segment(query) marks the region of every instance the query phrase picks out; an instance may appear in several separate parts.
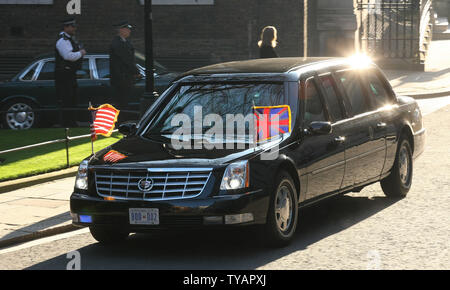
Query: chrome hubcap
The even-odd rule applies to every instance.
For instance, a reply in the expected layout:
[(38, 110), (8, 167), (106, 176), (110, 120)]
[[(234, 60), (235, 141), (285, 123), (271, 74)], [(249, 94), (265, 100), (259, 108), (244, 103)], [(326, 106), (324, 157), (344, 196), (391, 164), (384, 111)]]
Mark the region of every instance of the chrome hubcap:
[(6, 120), (8, 125), (10, 129), (17, 130), (28, 129), (32, 127), (34, 123), (35, 119), (35, 115), (32, 109), (29, 105), (22, 103), (16, 103), (9, 108), (6, 114)]
[(410, 180), (410, 170), (411, 172), (410, 164), (410, 160), (408, 152), (408, 150), (406, 146), (402, 146), (399, 156), (399, 173), (401, 182), (406, 186), (409, 186)]
[(279, 230), (283, 232), (287, 231), (291, 225), (292, 221), (293, 210), (291, 197), (289, 188), (287, 186), (283, 186), (278, 190), (275, 202), (275, 213), (277, 225)]

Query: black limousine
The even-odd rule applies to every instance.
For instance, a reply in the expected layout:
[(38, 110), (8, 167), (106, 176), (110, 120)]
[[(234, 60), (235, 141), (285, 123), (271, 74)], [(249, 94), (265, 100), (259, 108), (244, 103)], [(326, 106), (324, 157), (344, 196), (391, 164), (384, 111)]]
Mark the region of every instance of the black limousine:
[[(73, 223), (78, 226), (88, 226), (94, 238), (102, 243), (115, 242), (125, 239), (131, 232), (144, 232), (156, 229), (226, 227), (254, 225), (262, 234), (264, 241), (273, 246), (284, 246), (290, 242), (296, 229), (299, 209), (330, 196), (356, 191), (379, 181), (386, 196), (392, 198), (404, 198), (411, 187), (413, 174), (413, 160), (424, 151), (425, 132), (421, 112), (415, 100), (405, 96), (397, 96), (384, 75), (377, 66), (368, 61), (343, 58), (280, 58), (223, 63), (194, 70), (180, 75), (137, 123), (122, 124), (119, 130), (127, 137), (89, 157), (81, 163), (70, 202)], [(218, 125), (238, 124), (231, 130)]]

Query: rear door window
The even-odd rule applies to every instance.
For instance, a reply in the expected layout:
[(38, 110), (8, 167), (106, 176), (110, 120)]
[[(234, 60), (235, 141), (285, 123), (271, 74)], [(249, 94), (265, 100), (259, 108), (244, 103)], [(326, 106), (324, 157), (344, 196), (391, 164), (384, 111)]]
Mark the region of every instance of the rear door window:
[(81, 69), (77, 72), (77, 78), (79, 79), (86, 80), (91, 79), (91, 72), (89, 63), (89, 59), (83, 59), (82, 65)]
[(332, 76), (330, 75), (319, 76), (325, 95), (325, 100), (327, 104), (329, 113), (332, 119), (332, 121), (336, 121), (340, 120), (344, 118), (340, 103), (338, 97), (337, 88), (336, 90), (336, 85)]
[(38, 77), (37, 80), (54, 80), (55, 78), (55, 62), (53, 61), (47, 61), (42, 67), (41, 69)]
[(38, 64), (34, 64), (30, 70), (29, 68), (29, 70), (21, 79), (25, 81), (29, 81), (33, 80), (33, 77), (36, 71)]
[(99, 79), (109, 79), (110, 77), (110, 63), (108, 58), (97, 58), (96, 61), (97, 74)]
[(366, 98), (363, 92), (361, 81), (358, 75), (353, 71), (343, 71), (335, 73), (343, 86), (346, 95), (349, 101), (351, 108), (350, 108), (352, 115), (358, 115), (369, 111), (369, 106)]

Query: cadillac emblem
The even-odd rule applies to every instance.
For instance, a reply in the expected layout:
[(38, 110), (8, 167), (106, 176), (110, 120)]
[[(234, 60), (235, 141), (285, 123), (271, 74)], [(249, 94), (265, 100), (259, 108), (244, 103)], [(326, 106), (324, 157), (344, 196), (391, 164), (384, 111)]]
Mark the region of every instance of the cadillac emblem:
[(154, 183), (153, 179), (149, 178), (143, 178), (138, 181), (138, 188), (143, 192), (148, 192), (153, 188), (154, 184)]

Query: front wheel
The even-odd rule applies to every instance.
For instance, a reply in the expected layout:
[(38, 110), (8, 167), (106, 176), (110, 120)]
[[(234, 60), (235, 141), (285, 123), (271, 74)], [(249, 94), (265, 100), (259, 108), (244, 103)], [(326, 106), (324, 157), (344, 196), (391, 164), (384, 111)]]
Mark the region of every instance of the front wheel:
[(267, 245), (274, 247), (282, 247), (287, 245), (291, 242), (297, 226), (298, 216), (298, 204), (297, 191), (291, 176), (283, 171), (278, 174), (277, 179), (276, 186), (273, 193), (272, 192), (267, 218), (267, 222), (262, 231), (262, 238)]
[(381, 181), (381, 186), (384, 192), (387, 197), (398, 198), (405, 198), (410, 189), (412, 183), (413, 171), (413, 162), (411, 146), (407, 138), (404, 135), (400, 140), (399, 147), (396, 154), (396, 158), (391, 172), (389, 176)]
[(31, 128), (36, 127), (37, 123), (38, 115), (34, 110), (34, 106), (31, 102), (24, 100), (9, 101), (6, 106), (2, 107), (5, 112), (2, 116), (4, 127), (14, 130), (26, 130)]
[(108, 244), (117, 243), (122, 241), (126, 239), (129, 235), (129, 233), (125, 231), (118, 230), (112, 227), (111, 227), (90, 226), (92, 227), (89, 227), (91, 234), (94, 238), (94, 239), (103, 244)]

